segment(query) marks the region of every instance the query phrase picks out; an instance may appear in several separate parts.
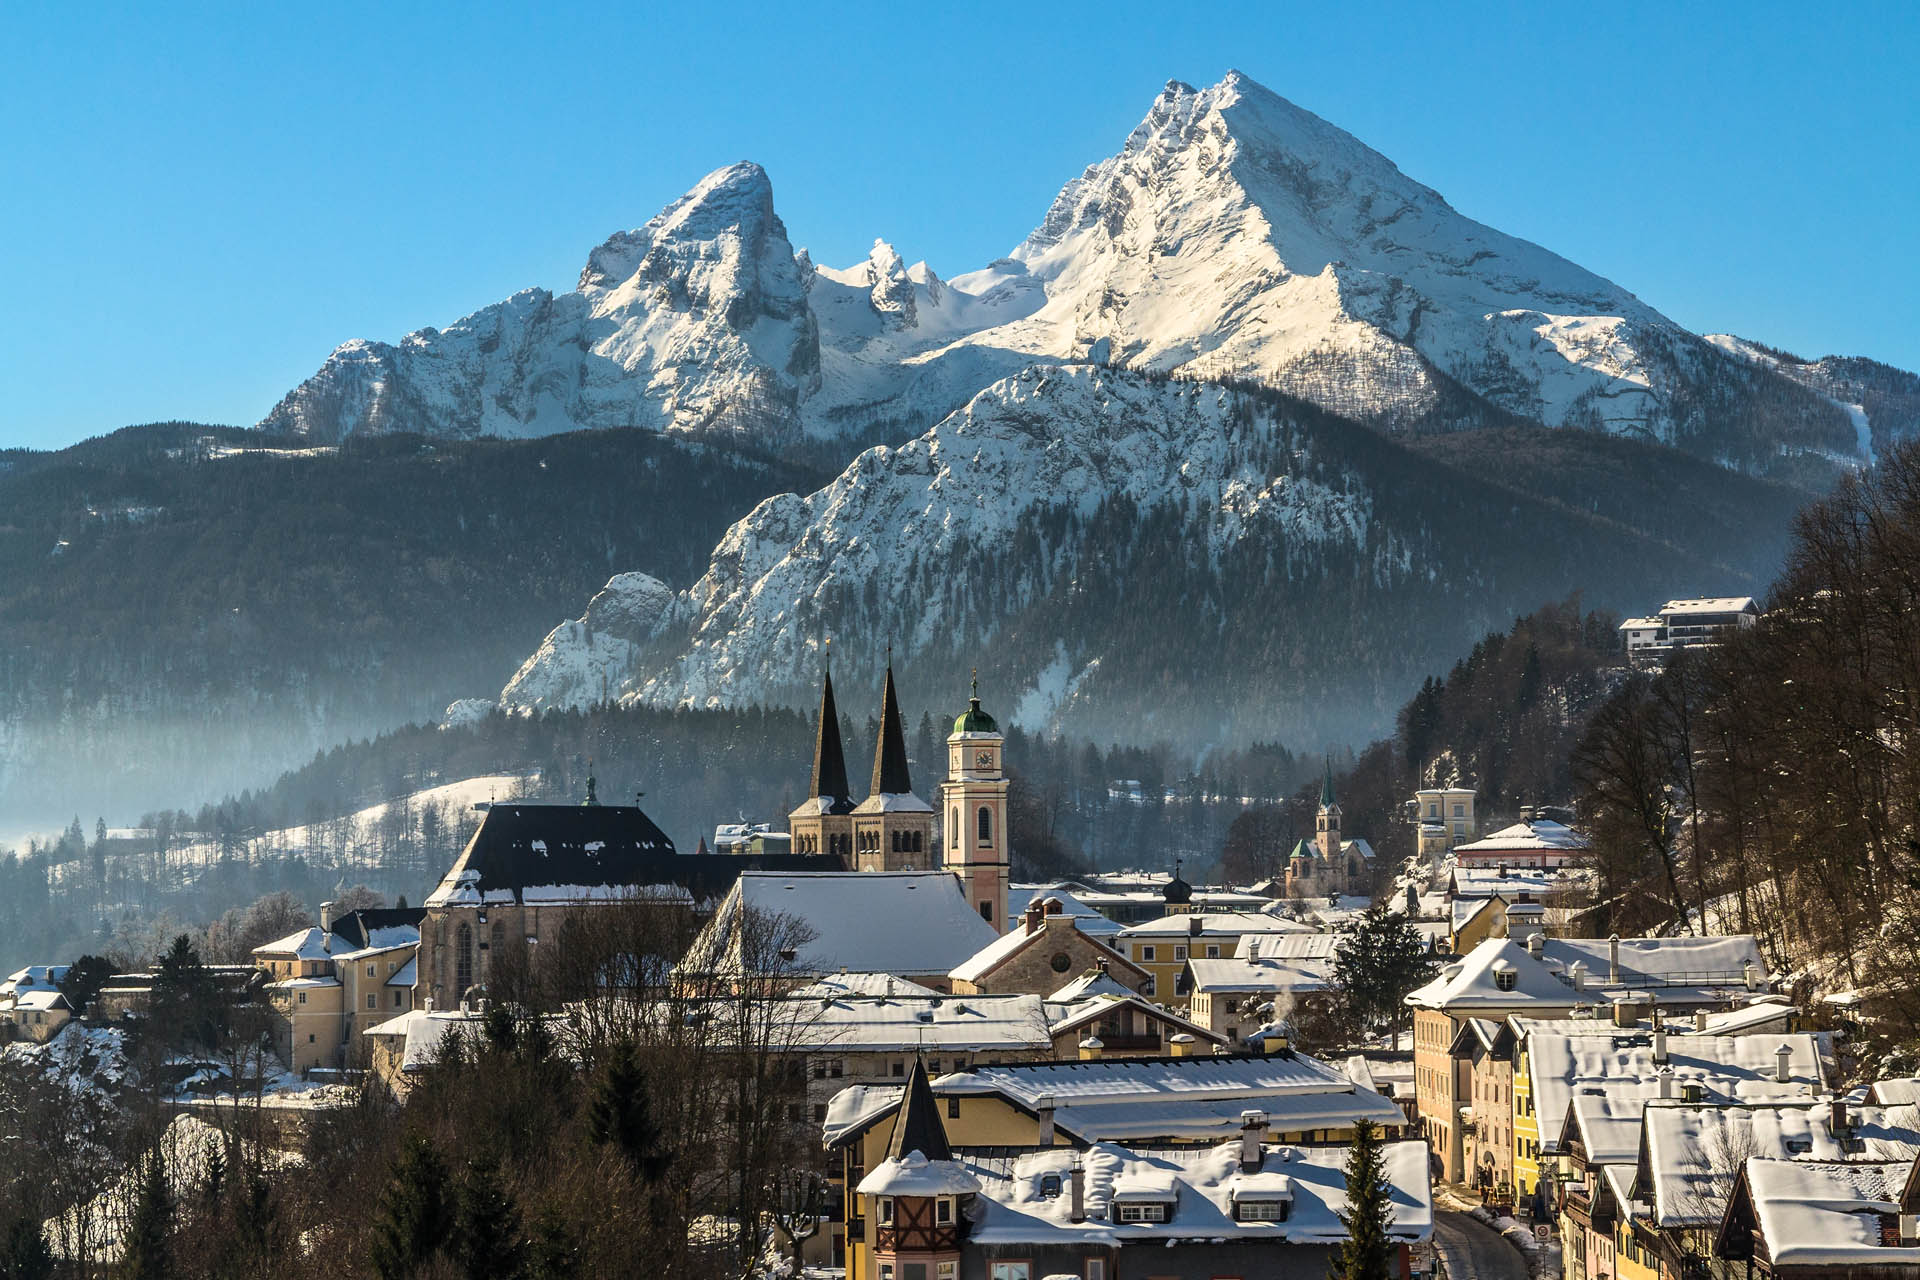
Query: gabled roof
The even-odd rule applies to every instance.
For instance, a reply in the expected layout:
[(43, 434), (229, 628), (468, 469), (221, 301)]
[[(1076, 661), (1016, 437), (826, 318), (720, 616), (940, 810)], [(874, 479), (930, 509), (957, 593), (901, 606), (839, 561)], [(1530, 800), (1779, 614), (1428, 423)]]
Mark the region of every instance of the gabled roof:
[(1184, 1033), (1211, 1045), (1224, 1044), (1227, 1038), (1174, 1013), (1134, 993), (1128, 992), (1123, 995), (1095, 995), (1068, 1002), (1047, 1001), (1050, 1031), (1054, 1037), (1111, 1016), (1116, 1006), (1130, 1006), (1149, 1020), (1173, 1027), (1176, 1033)]
[(1467, 854), (1491, 854), (1509, 851), (1522, 853), (1550, 851), (1557, 852), (1584, 852), (1590, 848), (1590, 843), (1584, 834), (1558, 822), (1542, 818), (1512, 824), (1476, 841), (1457, 845), (1452, 852), (1456, 856)]
[[(1661, 1066), (1671, 1068), (1672, 1093), (1677, 1099), (1686, 1085), (1700, 1085), (1709, 1101), (1728, 1102), (1804, 1099), (1826, 1087), (1822, 1038), (1812, 1035), (1725, 1037), (1668, 1035), (1666, 1063), (1655, 1062), (1652, 1033), (1626, 1038), (1535, 1034), (1528, 1037), (1528, 1066), (1542, 1152), (1556, 1153), (1562, 1149), (1562, 1131), (1573, 1103), (1612, 1098), (1630, 1108), (1637, 1125), (1639, 1108), (1659, 1097)], [(1787, 1081), (1776, 1080), (1779, 1046), (1789, 1047)], [(1598, 1106), (1591, 1108), (1596, 1124), (1607, 1121), (1612, 1113)], [(1629, 1144), (1637, 1150), (1637, 1129)]]
[[(986, 1054), (1050, 1051), (1053, 1035), (1047, 1006), (1037, 994), (950, 997), (929, 991), (922, 995), (858, 996), (808, 995), (797, 992), (774, 1005), (766, 1015), (765, 1041), (770, 1048), (791, 1052), (844, 1053), (878, 1052), (942, 1054), (955, 1051)], [(803, 990), (820, 991), (820, 983)]]
[(331, 921), (331, 931), (338, 940), (331, 949), (336, 953), (372, 949), (383, 949), (419, 942), (419, 927), (426, 914), (425, 908), (386, 908), (382, 909), (360, 909), (334, 917)]
[(741, 874), (682, 962), (683, 972), (741, 973), (745, 921), (781, 919), (809, 936), (783, 971), (799, 976), (831, 975), (842, 971), (942, 977), (999, 935), (962, 897), (955, 877), (948, 872), (748, 871)]
[(1848, 1128), (1836, 1138), (1831, 1125), (1832, 1102), (1824, 1099), (1809, 1106), (1803, 1101), (1764, 1105), (1710, 1107), (1661, 1102), (1647, 1104), (1642, 1121), (1634, 1196), (1650, 1206), (1652, 1224), (1659, 1229), (1711, 1228), (1719, 1222), (1745, 1157), (1785, 1160), (1913, 1160), (1920, 1152), (1920, 1113), (1911, 1106), (1846, 1106)]
[(1119, 932), (1128, 939), (1177, 941), (1184, 936), (1197, 936), (1215, 939), (1252, 933), (1308, 933), (1317, 932), (1311, 925), (1263, 912), (1207, 912), (1169, 915), (1127, 926)]
[(259, 956), (278, 957), (290, 957), (301, 961), (330, 959), (329, 935), (315, 925), (254, 948), (252, 954)]
[[(1569, 1009), (1581, 1001), (1573, 989), (1521, 946), (1508, 939), (1488, 939), (1461, 958), (1444, 966), (1439, 976), (1407, 996), (1407, 1005), (1452, 1011), (1476, 1008), (1515, 1010), (1531, 1005)], [(1511, 989), (1503, 989), (1497, 975), (1505, 971), (1513, 974)]]
[(1719, 1240), (1726, 1246), (1732, 1233), (1757, 1229), (1773, 1268), (1791, 1267), (1901, 1269), (1920, 1267), (1920, 1247), (1882, 1244), (1882, 1218), (1898, 1218), (1901, 1190), (1912, 1164), (1908, 1161), (1850, 1164), (1779, 1161), (1754, 1158), (1746, 1161)]
[(1330, 990), (1332, 986), (1330, 962), (1309, 960), (1287, 961), (1236, 956), (1216, 958), (1190, 958), (1187, 963), (1194, 992), (1275, 992), (1313, 993)]
[(1066, 1004), (1094, 996), (1109, 995), (1123, 998), (1133, 996), (1135, 992), (1113, 978), (1109, 972), (1099, 969), (1089, 969), (1046, 997), (1049, 1004)]
[[(1029, 933), (1023, 917), (1011, 917), (1010, 931), (997, 937), (950, 971), (949, 976), (955, 980), (974, 982), (986, 977), (1032, 946), (1048, 944), (1050, 937), (1056, 946), (1058, 927), (1051, 929), (1044, 925)], [(1110, 965), (1118, 965), (1145, 978), (1144, 972), (1100, 938), (1080, 932), (1080, 917), (1056, 915), (1051, 919), (1064, 919), (1084, 943), (1094, 948), (1097, 954)]]
[(910, 1070), (902, 1103), (897, 1113), (887, 1151), (888, 1158), (899, 1159), (917, 1151), (927, 1161), (951, 1161), (953, 1154), (930, 1085), (924, 1061), (916, 1056)]
[[(1005, 1157), (962, 1159), (981, 1179), (970, 1243), (1008, 1254), (1017, 1248), (1038, 1247), (1060, 1251), (1061, 1256), (1124, 1244), (1213, 1244), (1233, 1249), (1214, 1270), (1243, 1274), (1249, 1246), (1334, 1245), (1347, 1237), (1341, 1216), (1347, 1209), (1344, 1147), (1291, 1147), (1263, 1144), (1258, 1170), (1243, 1170), (1238, 1141), (1207, 1147), (1143, 1149), (1100, 1142), (1081, 1152), (1058, 1148)], [(1383, 1175), (1391, 1207), (1390, 1240), (1396, 1243), (1425, 1241), (1432, 1234), (1433, 1216), (1426, 1145), (1419, 1141), (1391, 1141), (1382, 1146)], [(1121, 1223), (1114, 1205), (1125, 1199), (1146, 1199), (1171, 1205), (1166, 1223)], [(1243, 1220), (1233, 1211), (1236, 1200), (1284, 1200), (1291, 1206), (1284, 1221)], [(1051, 1192), (1067, 1182), (1077, 1161), (1084, 1177), (1083, 1220), (1073, 1222), (1072, 1197)], [(1285, 1273), (1284, 1255), (1273, 1255), (1264, 1274)]]

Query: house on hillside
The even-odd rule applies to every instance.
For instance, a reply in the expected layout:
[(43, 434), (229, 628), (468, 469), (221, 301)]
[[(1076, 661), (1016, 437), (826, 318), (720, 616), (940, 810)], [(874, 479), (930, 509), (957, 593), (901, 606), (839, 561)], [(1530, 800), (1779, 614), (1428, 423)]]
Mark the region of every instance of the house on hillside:
[(267, 977), (265, 992), (271, 1012), (276, 1051), (291, 1071), (303, 1072), (316, 1068), (359, 1068), (366, 1064), (367, 1047), (358, 1032), (413, 1009), (417, 952), (424, 909), (364, 909), (335, 916), (332, 903), (321, 904), (320, 923), (253, 949), (253, 959)]

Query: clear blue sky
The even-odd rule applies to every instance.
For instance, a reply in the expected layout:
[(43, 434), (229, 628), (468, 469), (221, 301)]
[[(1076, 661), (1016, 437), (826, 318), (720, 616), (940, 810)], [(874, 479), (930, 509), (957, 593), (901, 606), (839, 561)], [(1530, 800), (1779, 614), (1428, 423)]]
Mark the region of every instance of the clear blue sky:
[(1169, 77), (1210, 84), (1231, 66), (1349, 130), (1467, 213), (1610, 276), (1691, 329), (1736, 331), (1808, 354), (1861, 353), (1920, 370), (1920, 5), (1593, 5), (1308, 5), (1187, 6), (1155, 4), (871, 6), (851, 4), (615, 5), (4, 5), (0, 16), (0, 445), (52, 446), (142, 420), (255, 421), (341, 341), (442, 324), (528, 285), (570, 289), (587, 252), (611, 231), (639, 225), (710, 169), (743, 158), (764, 164), (792, 239), (830, 265), (860, 259), (876, 234), (950, 275), (1002, 255), (1026, 233), (1064, 181), (1116, 148)]

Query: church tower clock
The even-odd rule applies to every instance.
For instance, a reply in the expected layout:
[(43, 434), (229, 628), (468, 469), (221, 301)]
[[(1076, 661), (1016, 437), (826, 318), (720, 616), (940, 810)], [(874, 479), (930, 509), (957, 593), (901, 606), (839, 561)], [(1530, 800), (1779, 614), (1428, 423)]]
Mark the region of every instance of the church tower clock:
[(998, 930), (1005, 932), (1010, 869), (1007, 817), (1008, 780), (1004, 771), (1002, 755), (1004, 740), (994, 719), (981, 709), (976, 676), (968, 710), (956, 719), (948, 741), (948, 772), (940, 792), (945, 828), (944, 853), (945, 867), (959, 878), (962, 892), (981, 916)]

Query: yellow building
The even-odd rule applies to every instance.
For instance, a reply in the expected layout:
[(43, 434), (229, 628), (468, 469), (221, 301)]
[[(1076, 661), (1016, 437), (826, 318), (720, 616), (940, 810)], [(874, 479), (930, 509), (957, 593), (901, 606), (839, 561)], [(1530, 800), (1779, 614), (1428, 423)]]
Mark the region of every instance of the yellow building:
[(270, 979), (265, 988), (279, 1054), (292, 1071), (365, 1067), (368, 1049), (359, 1031), (408, 1012), (415, 1006), (414, 985), (421, 909), (366, 909), (335, 916), (331, 903), (322, 903), (319, 924), (258, 947), (253, 952), (255, 964)]
[[(1250, 912), (1213, 913), (1170, 914), (1159, 919), (1129, 926), (1107, 941), (1149, 976), (1149, 984), (1141, 993), (1168, 1005), (1185, 1005), (1188, 993), (1182, 990), (1182, 980), (1189, 958), (1219, 959), (1236, 955), (1242, 938), (1250, 935), (1316, 932), (1311, 926), (1277, 916)], [(1166, 890), (1177, 898), (1180, 888), (1192, 893), (1177, 877)]]
[(11, 1036), (37, 1043), (44, 1043), (53, 1038), (72, 1018), (72, 1007), (58, 988), (42, 987), (36, 989), (20, 990), (0, 999), (0, 1042)]

